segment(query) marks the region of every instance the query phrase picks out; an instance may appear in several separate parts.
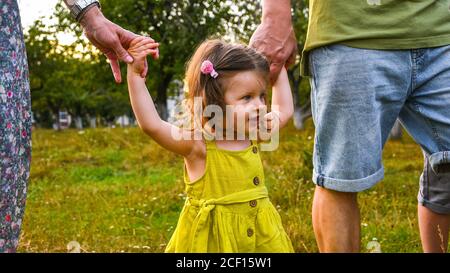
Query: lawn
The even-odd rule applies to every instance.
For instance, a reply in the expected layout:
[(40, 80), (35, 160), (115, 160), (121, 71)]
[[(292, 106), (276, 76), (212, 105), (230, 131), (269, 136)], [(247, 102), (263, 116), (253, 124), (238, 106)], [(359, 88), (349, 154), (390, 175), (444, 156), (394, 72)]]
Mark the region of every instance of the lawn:
[[(67, 252), (67, 245), (73, 241), (79, 242), (82, 252), (162, 252), (175, 227), (184, 200), (182, 176), (183, 159), (161, 148), (137, 128), (104, 128), (81, 131), (69, 130), (60, 132), (38, 129), (33, 132), (33, 158), (25, 217), (18, 252)], [(418, 182), (422, 166), (422, 152), (409, 136), (405, 135), (402, 140), (388, 142), (384, 151), (385, 180), (372, 189), (360, 194), (359, 199), (361, 210), (362, 250), (367, 252), (366, 245), (375, 238), (380, 243), (382, 252), (421, 252), (416, 213)], [(313, 126), (308, 122), (306, 130), (298, 131), (291, 125), (281, 132), (280, 148), (273, 152), (263, 152), (262, 156), (270, 198), (279, 210), (285, 227), (297, 252), (317, 252), (310, 215), (314, 186), (311, 179), (313, 136)]]

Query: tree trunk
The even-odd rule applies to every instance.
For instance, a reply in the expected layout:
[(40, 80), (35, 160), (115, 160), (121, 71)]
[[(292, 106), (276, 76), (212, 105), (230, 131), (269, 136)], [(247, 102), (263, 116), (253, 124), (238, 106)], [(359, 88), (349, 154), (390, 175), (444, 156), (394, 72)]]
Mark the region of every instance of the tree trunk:
[(89, 124), (90, 128), (96, 128), (97, 119), (95, 115), (94, 117), (88, 116)]
[(95, 118), (90, 118), (90, 127), (92, 128), (96, 128), (96, 118), (94, 117)]
[(52, 126), (54, 130), (60, 131), (61, 129), (59, 121), (59, 107), (55, 106), (56, 105), (49, 104), (49, 107), (53, 116), (52, 119), (53, 119)]
[(157, 91), (157, 95), (155, 103), (155, 105), (159, 115), (160, 115), (161, 119), (166, 121), (168, 120), (167, 99), (167, 92), (168, 88), (173, 76), (172, 74), (167, 74), (169, 75), (165, 75), (163, 79), (162, 79), (158, 82)]
[(55, 112), (53, 112), (54, 118), (55, 116), (53, 124), (54, 125), (53, 128), (54, 129), (58, 131), (62, 130), (61, 129), (61, 128), (59, 120), (59, 110)]
[(74, 120), (75, 121), (75, 125), (77, 129), (81, 130), (83, 129), (82, 118), (80, 116), (76, 116)]

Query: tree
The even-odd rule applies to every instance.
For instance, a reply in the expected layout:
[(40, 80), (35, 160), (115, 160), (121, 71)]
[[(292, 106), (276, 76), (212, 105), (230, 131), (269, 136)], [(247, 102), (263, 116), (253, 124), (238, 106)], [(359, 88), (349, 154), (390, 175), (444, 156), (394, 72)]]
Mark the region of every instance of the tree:
[[(219, 0), (204, 1), (200, 0), (182, 0), (178, 1), (160, 0), (110, 0), (103, 5), (102, 10), (103, 14), (119, 25), (131, 31), (150, 36), (160, 43), (160, 60), (149, 62), (149, 75), (147, 83), (161, 118), (167, 120), (168, 116), (167, 109), (167, 100), (170, 95), (176, 95), (180, 90), (174, 89), (172, 84), (175, 80), (182, 81), (186, 62), (193, 53), (197, 45), (209, 37), (227, 35), (228, 39), (238, 38), (244, 40), (248, 39), (255, 28), (255, 22), (258, 15), (256, 11), (260, 9), (256, 1), (246, 0), (223, 1)], [(59, 28), (63, 31), (76, 28), (80, 37), (81, 33), (80, 29), (72, 19), (68, 18), (66, 9), (59, 5), (56, 14), (60, 21)]]
[(88, 43), (75, 43), (71, 45), (61, 45), (57, 38), (58, 30), (57, 26), (45, 26), (41, 20), (37, 20), (25, 35), (25, 39), (30, 73), (30, 82), (33, 112), (38, 123), (47, 127), (51, 127), (54, 117), (58, 117), (59, 110), (67, 110), (73, 117), (102, 116), (109, 122), (117, 116), (131, 113), (125, 86), (114, 85), (109, 78), (109, 65), (101, 61), (99, 52)]
[(63, 66), (66, 66), (63, 56), (57, 53), (57, 43), (52, 31), (46, 28), (41, 20), (37, 20), (25, 36), (30, 75), (30, 85), (32, 100), (32, 106), (37, 122), (41, 121), (48, 125), (51, 124), (51, 115), (57, 116), (59, 111), (63, 106), (65, 99), (65, 95), (63, 91), (66, 90), (61, 84), (59, 80), (64, 72)]

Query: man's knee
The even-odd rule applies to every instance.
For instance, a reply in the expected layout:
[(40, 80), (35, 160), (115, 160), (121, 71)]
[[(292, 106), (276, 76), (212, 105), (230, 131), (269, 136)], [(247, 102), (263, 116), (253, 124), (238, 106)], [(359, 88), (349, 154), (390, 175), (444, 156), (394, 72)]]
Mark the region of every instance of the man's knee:
[(315, 194), (325, 198), (327, 197), (335, 199), (339, 199), (352, 201), (356, 201), (357, 199), (357, 192), (343, 192), (325, 188), (320, 186), (316, 186), (315, 190)]

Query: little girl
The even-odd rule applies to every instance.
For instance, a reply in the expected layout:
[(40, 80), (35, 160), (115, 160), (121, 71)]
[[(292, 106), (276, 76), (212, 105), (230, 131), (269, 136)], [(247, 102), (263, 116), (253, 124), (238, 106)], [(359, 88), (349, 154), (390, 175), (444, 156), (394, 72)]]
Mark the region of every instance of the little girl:
[[(145, 84), (145, 80), (140, 76), (147, 54), (158, 54), (157, 45), (151, 38), (138, 37), (130, 44), (129, 53), (134, 57), (134, 62), (128, 65), (128, 82), (130, 98), (134, 113), (141, 129), (163, 147), (184, 157), (184, 179), (187, 197), (176, 228), (164, 252), (294, 252), (292, 245), (283, 227), (278, 213), (269, 199), (260, 154), (260, 133), (256, 139), (249, 139), (251, 121), (264, 120), (267, 128), (274, 130), (274, 124), (279, 124), (279, 128), (284, 127), (293, 114), (293, 101), (286, 70), (282, 71), (272, 90), (272, 106), (281, 110), (276, 113), (272, 112), (260, 118), (258, 109), (266, 104), (266, 92), (268, 88), (269, 64), (264, 57), (251, 48), (241, 45), (229, 44), (219, 40), (207, 40), (200, 45), (189, 62), (185, 79), (187, 91), (186, 98), (192, 119), (200, 121), (201, 128), (182, 129), (165, 121), (159, 117)], [(214, 124), (210, 129), (215, 139), (207, 139), (206, 128), (208, 123), (212, 118), (194, 116), (194, 98), (199, 98), (203, 108), (213, 105), (218, 106), (226, 115), (225, 122)], [(245, 117), (244, 138), (236, 139), (239, 130), (238, 126), (229, 125), (231, 120), (236, 120), (239, 115)], [(224, 128), (233, 138), (224, 140), (223, 133), (216, 133)], [(201, 130), (200, 139), (194, 137)], [(190, 137), (179, 138), (181, 135)]]

